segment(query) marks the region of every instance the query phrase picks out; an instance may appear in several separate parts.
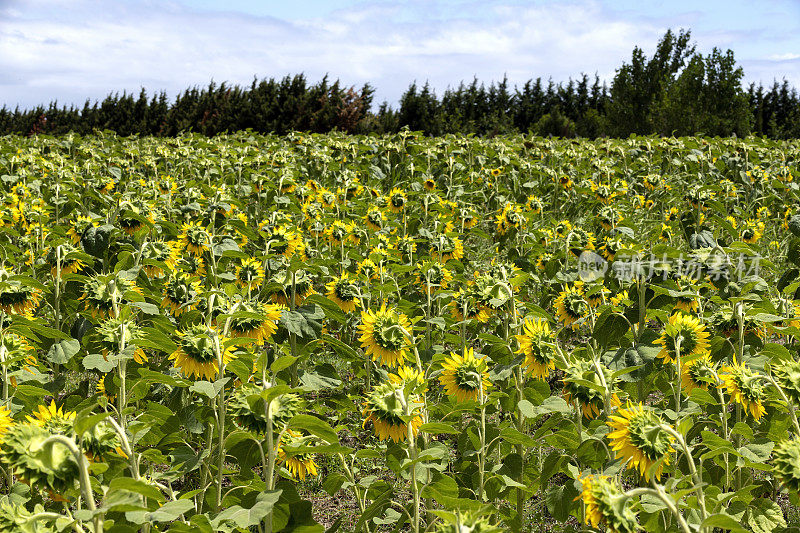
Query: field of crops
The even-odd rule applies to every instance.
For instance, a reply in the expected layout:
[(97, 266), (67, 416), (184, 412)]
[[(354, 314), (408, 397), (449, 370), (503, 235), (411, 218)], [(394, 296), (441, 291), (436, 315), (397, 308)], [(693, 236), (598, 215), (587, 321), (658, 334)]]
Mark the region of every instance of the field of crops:
[(471, 532), (595, 529), (610, 531), (778, 531), (800, 524), (800, 431), (795, 407), (800, 403), (800, 166), (800, 142), (691, 138), (566, 141), (523, 137), (427, 138), (404, 132), (390, 138), (323, 135), (120, 138), (107, 134), (90, 137), (5, 137), (0, 144), (0, 370), (3, 376), (0, 415), (0, 532), (422, 531)]

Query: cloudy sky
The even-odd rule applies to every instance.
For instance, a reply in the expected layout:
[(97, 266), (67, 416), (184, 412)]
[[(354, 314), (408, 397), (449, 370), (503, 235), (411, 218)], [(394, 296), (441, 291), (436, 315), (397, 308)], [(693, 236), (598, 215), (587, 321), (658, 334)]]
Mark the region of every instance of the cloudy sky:
[(86, 98), (99, 99), (111, 91), (166, 90), (170, 97), (187, 86), (207, 84), (210, 80), (249, 84), (253, 77), (276, 77), (303, 72), (314, 82), (326, 74), (356, 86), (368, 81), (378, 89), (376, 99), (395, 103), (410, 81), (429, 82), (439, 91), (474, 77), (491, 82), (506, 75), (513, 85), (538, 76), (561, 81), (585, 72), (608, 80), (637, 44), (650, 54), (660, 36), (669, 28), (690, 28), (700, 51), (732, 48), (749, 81), (769, 83), (784, 77), (800, 88), (800, 0), (657, 1), (611, 0), (524, 1), (520, 0), (410, 0), (406, 1), (364, 0), (0, 0), (0, 105), (26, 107), (55, 99), (62, 103), (82, 103)]

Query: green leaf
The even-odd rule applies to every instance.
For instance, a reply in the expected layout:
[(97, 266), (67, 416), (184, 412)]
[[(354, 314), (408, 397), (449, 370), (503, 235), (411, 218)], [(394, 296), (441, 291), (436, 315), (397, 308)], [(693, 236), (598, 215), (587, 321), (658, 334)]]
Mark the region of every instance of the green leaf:
[(719, 528), (725, 530), (729, 530), (733, 533), (748, 533), (746, 529), (733, 517), (725, 513), (717, 513), (709, 516), (702, 522), (701, 527), (704, 528)]
[(279, 501), (282, 490), (273, 490), (259, 493), (253, 506), (249, 508), (244, 508), (238, 505), (231, 506), (220, 513), (210, 521), (212, 526), (217, 531), (221, 523), (229, 521), (235, 523), (237, 527), (245, 529), (260, 524), (265, 517), (270, 513), (277, 502)]
[(104, 412), (102, 413), (94, 414), (87, 416), (78, 416), (74, 423), (74, 430), (77, 435), (82, 435), (87, 431), (91, 429), (104, 419), (109, 417), (112, 413), (110, 412)]
[(270, 367), (272, 372), (277, 373), (285, 369), (290, 367), (298, 358), (290, 355), (285, 355), (278, 358), (274, 361)]
[(165, 497), (158, 488), (143, 481), (125, 477), (116, 477), (109, 482), (109, 490), (124, 490), (137, 493), (149, 499), (152, 499), (160, 502), (165, 500)]
[(180, 499), (173, 501), (169, 501), (152, 513), (149, 513), (149, 521), (160, 522), (171, 522), (176, 520), (183, 514), (194, 509), (194, 504), (191, 500), (185, 499)]
[(770, 533), (776, 530), (787, 526), (781, 507), (774, 501), (764, 498), (757, 498), (752, 503), (745, 513), (744, 522), (754, 533)]
[(339, 441), (336, 433), (328, 423), (321, 419), (310, 415), (300, 414), (293, 417), (289, 423), (288, 429), (302, 429), (314, 435), (331, 444), (338, 444)]
[(50, 348), (46, 356), (49, 361), (55, 364), (66, 364), (80, 349), (80, 343), (74, 339), (69, 339), (54, 343)]
[(212, 383), (204, 380), (194, 382), (189, 388), (190, 391), (206, 396), (211, 399), (215, 398), (231, 378), (223, 378)]
[(435, 422), (422, 424), (419, 429), (424, 432), (431, 434), (457, 434), (461, 432), (450, 425), (445, 423)]

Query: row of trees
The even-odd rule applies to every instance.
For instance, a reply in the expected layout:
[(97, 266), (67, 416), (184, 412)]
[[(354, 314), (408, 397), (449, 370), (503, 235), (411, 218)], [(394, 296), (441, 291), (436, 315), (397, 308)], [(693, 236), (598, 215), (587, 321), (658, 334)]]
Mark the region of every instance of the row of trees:
[(335, 129), (352, 133), (393, 133), (404, 127), (434, 135), (452, 133), (488, 135), (528, 131), (542, 135), (595, 137), (602, 136), (624, 137), (632, 134), (689, 135), (697, 133), (722, 136), (755, 134), (779, 138), (800, 138), (800, 96), (785, 80), (768, 88), (753, 85), (743, 88), (743, 69), (736, 64), (733, 52), (715, 49), (708, 55), (699, 54), (691, 43), (690, 31), (666, 32), (651, 58), (636, 46), (629, 62), (622, 65), (609, 85), (586, 75), (562, 84), (537, 78), (512, 88), (506, 79), (488, 86), (476, 80), (447, 90), (440, 97), (427, 83), (422, 86), (412, 83), (394, 110), (385, 102), (373, 110), (374, 89), (367, 83), (359, 90), (324, 79), (313, 85), (301, 74), (280, 79), (254, 80), (249, 87), (210, 84), (207, 88), (188, 88), (171, 103), (164, 92), (149, 97), (144, 89), (136, 96), (126, 93), (109, 95), (101, 102), (86, 102), (83, 108), (60, 106), (55, 102), (29, 110), (0, 108), (0, 134), (58, 134), (73, 131), (84, 134), (107, 129), (122, 135), (134, 134), (171, 136), (187, 130), (211, 135), (227, 131), (250, 130), (283, 134), (289, 131), (327, 132)]

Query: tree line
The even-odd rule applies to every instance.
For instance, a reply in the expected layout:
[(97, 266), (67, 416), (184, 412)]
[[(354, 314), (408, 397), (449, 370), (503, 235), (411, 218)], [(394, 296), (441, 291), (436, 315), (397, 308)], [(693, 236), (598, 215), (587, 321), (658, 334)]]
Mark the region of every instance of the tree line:
[(660, 40), (652, 57), (647, 57), (639, 47), (634, 48), (630, 60), (618, 68), (610, 84), (584, 74), (577, 79), (558, 83), (540, 77), (510, 88), (507, 79), (487, 85), (475, 79), (444, 91), (440, 96), (427, 84), (411, 83), (395, 109), (385, 102), (373, 109), (374, 89), (369, 83), (359, 89), (342, 85), (338, 80), (331, 83), (327, 76), (317, 83), (310, 83), (303, 74), (274, 79), (255, 80), (248, 86), (209, 83), (208, 87), (184, 89), (171, 103), (164, 91), (150, 96), (143, 88), (139, 94), (113, 93), (98, 103), (87, 100), (83, 107), (60, 105), (56, 102), (29, 109), (0, 108), (0, 134), (60, 134), (70, 132), (85, 134), (98, 130), (112, 130), (121, 135), (174, 136), (186, 130), (210, 135), (249, 129), (257, 132), (282, 134), (290, 131), (325, 132), (336, 130), (352, 133), (394, 133), (405, 127), (431, 135), (448, 133), (490, 135), (520, 132), (567, 137), (625, 137), (631, 134), (741, 136), (752, 134), (777, 138), (800, 138), (800, 97), (785, 79), (768, 87), (753, 84), (743, 87), (744, 70), (736, 64), (733, 51), (715, 49), (703, 56), (691, 42), (690, 31), (668, 32)]

